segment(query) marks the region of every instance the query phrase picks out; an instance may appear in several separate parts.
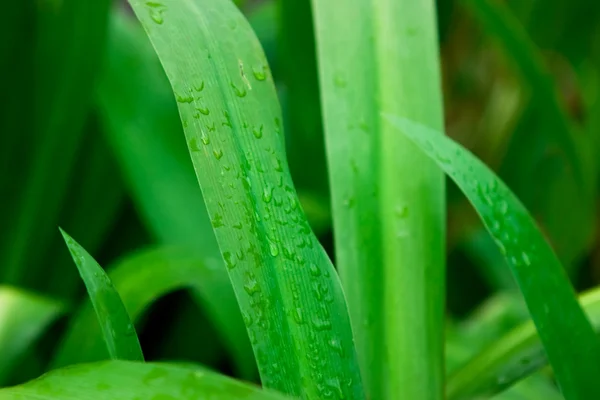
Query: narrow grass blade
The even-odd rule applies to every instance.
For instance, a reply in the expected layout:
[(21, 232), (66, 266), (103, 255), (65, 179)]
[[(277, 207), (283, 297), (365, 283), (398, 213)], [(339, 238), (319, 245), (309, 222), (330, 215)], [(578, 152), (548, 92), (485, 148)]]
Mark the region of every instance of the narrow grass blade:
[[(56, 234), (57, 219), (75, 160), (75, 156), (83, 134), (83, 127), (90, 103), (94, 79), (102, 50), (110, 0), (84, 2), (77, 0), (65, 0), (58, 2), (37, 2), (35, 72), (32, 79), (35, 83), (32, 99), (33, 118), (35, 122), (35, 136), (22, 138), (27, 147), (25, 154), (28, 158), (27, 172), (16, 208), (9, 228), (11, 241), (0, 257), (0, 263), (3, 267), (0, 276), (4, 282), (34, 286), (43, 267), (48, 248)], [(18, 135), (17, 131), (7, 134)]]
[(253, 344), (263, 385), (289, 394), (311, 398), (362, 398), (363, 394), (349, 319), (342, 290), (331, 262), (311, 231), (301, 208), (286, 164), (280, 110), (270, 72), (259, 44), (245, 19), (229, 0), (207, 0), (163, 1), (159, 4), (133, 0), (131, 4), (157, 51), (174, 91), (192, 159), (216, 236)]
[(93, 400), (131, 400), (142, 399), (165, 400), (185, 399), (204, 400), (218, 399), (223, 400), (283, 400), (291, 399), (275, 392), (264, 391), (257, 387), (239, 382), (219, 374), (186, 366), (180, 366), (163, 363), (142, 363), (127, 361), (105, 361), (100, 363), (78, 365), (50, 372), (37, 379), (22, 385), (0, 390), (0, 400)]
[(0, 286), (0, 348), (2, 352), (0, 359), (0, 387), (4, 384), (18, 361), (23, 355), (44, 332), (48, 326), (64, 313), (64, 306), (55, 300), (18, 289), (6, 286)]
[[(221, 334), (225, 344), (236, 364), (239, 373), (243, 376), (253, 376), (256, 368), (251, 348), (229, 279), (220, 259), (203, 256), (198, 251), (183, 247), (157, 247), (137, 252), (118, 261), (106, 271), (121, 297), (129, 315), (133, 321), (137, 321), (144, 311), (155, 301), (170, 292), (180, 289), (188, 289), (201, 306), (206, 310), (213, 323)], [(56, 355), (53, 365), (57, 367), (77, 363), (104, 360), (108, 355), (92, 308), (89, 303), (82, 306), (73, 320)]]
[(497, 177), (480, 161), (459, 145), (440, 135), (438, 131), (404, 118), (388, 115), (387, 119), (401, 132), (416, 143), (424, 153), (431, 157), (456, 183), (470, 200), (507, 260), (526, 302), (562, 391), (567, 399), (586, 399), (600, 397), (600, 386), (597, 381), (600, 371), (600, 342), (576, 299), (574, 291), (562, 266), (523, 205)]
[(442, 128), (443, 120), (434, 1), (313, 1), (327, 151), (330, 177), (337, 263), (347, 296), (368, 396), (373, 399), (402, 398), (441, 399), (443, 395), (444, 243), (444, 178), (438, 168), (379, 116), (380, 108), (389, 112), (402, 112), (423, 123)]
[[(547, 364), (548, 360), (533, 322), (529, 321), (509, 332), (499, 340), (491, 343), (485, 350), (475, 356), (467, 363), (450, 375), (447, 387), (447, 395), (450, 400), (469, 399), (484, 396), (491, 396), (504, 390)], [(581, 295), (579, 301), (596, 332), (600, 332), (600, 289), (595, 289)]]
[(61, 229), (62, 234), (86, 287), (99, 323), (108, 352), (112, 359), (133, 360), (143, 360), (142, 352), (135, 329), (117, 291), (104, 271), (97, 263), (83, 248)]

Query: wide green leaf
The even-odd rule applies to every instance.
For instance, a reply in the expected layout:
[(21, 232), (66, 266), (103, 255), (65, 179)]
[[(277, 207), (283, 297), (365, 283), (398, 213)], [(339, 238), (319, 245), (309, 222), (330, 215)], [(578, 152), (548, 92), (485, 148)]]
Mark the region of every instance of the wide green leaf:
[[(194, 298), (207, 312), (209, 317), (221, 334), (224, 342), (236, 364), (237, 370), (243, 377), (253, 377), (256, 369), (251, 348), (229, 279), (220, 259), (203, 255), (196, 250), (185, 247), (174, 247), (170, 246), (145, 249), (123, 258), (107, 269), (108, 275), (121, 297), (129, 316), (136, 322), (154, 301), (175, 290), (188, 289)], [(53, 366), (61, 366), (83, 362), (100, 361), (109, 357), (103, 341), (101, 331), (90, 303), (83, 304), (72, 322), (55, 357)]]
[(440, 135), (438, 131), (401, 117), (386, 115), (387, 119), (401, 132), (416, 143), (422, 151), (434, 160), (457, 184), (473, 205), (504, 255), (523, 295), (563, 394), (569, 399), (586, 399), (600, 397), (600, 386), (596, 383), (600, 372), (600, 343), (575, 297), (575, 293), (563, 268), (526, 209), (502, 181), (480, 161), (459, 145)]
[(0, 386), (5, 383), (11, 372), (20, 358), (56, 319), (64, 313), (64, 305), (52, 299), (44, 297), (15, 288), (6, 286), (0, 286), (0, 347), (2, 354), (0, 358)]
[(300, 205), (286, 164), (280, 110), (270, 72), (258, 41), (241, 13), (227, 0), (197, 0), (149, 2), (133, 0), (131, 4), (157, 51), (175, 93), (188, 145), (205, 201), (254, 349), (264, 386), (308, 398), (363, 398), (362, 385), (355, 353), (349, 318), (340, 284), (333, 266), (311, 230)]
[[(515, 328), (498, 340), (490, 343), (486, 348), (449, 376), (447, 387), (448, 398), (452, 400), (469, 399), (479, 396), (491, 396), (509, 387), (547, 364), (548, 360), (533, 322), (529, 321)], [(581, 295), (579, 301), (591, 322), (596, 332), (600, 332), (600, 289), (595, 289)]]
[(119, 295), (108, 276), (91, 255), (61, 229), (62, 234), (74, 261), (85, 284), (97, 318), (101, 328), (105, 344), (112, 359), (131, 360), (143, 360), (142, 350), (134, 327)]
[(226, 400), (246, 399), (251, 400), (284, 400), (289, 398), (275, 392), (263, 391), (258, 388), (206, 370), (188, 366), (182, 366), (163, 363), (142, 363), (127, 361), (106, 361), (98, 363), (79, 365), (52, 371), (35, 380), (16, 387), (0, 389), (0, 400), (135, 400), (141, 399), (164, 400), (211, 400), (215, 399)]
[(374, 399), (420, 398), (425, 399), (441, 399), (443, 395), (444, 240), (444, 178), (438, 168), (379, 116), (380, 110), (395, 113), (402, 112), (423, 123), (442, 129), (443, 119), (434, 1), (400, 1), (384, 0), (314, 1), (313, 5), (331, 191), (337, 264), (347, 296), (368, 396)]

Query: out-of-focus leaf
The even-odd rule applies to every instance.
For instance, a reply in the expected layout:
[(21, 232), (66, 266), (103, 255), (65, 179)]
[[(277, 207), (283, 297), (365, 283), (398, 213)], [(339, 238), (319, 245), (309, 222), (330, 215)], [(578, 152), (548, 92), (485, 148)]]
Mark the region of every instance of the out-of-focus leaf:
[(41, 336), (51, 323), (64, 313), (64, 306), (57, 301), (18, 289), (6, 286), (0, 286), (0, 350), (2, 355), (0, 359), (0, 386), (4, 384), (19, 359), (33, 343)]
[[(143, 313), (154, 301), (168, 293), (178, 289), (188, 289), (192, 295), (204, 309), (222, 336), (224, 342), (235, 362), (238, 370), (242, 376), (250, 377), (254, 375), (255, 365), (250, 345), (236, 300), (228, 277), (220, 259), (209, 256), (204, 256), (196, 250), (181, 247), (160, 247), (135, 253), (119, 261), (108, 269), (109, 276), (121, 297), (132, 320), (137, 321)], [(76, 363), (96, 361), (109, 358), (102, 340), (102, 336), (90, 303), (82, 306), (72, 323), (56, 355), (54, 366), (62, 366)]]
[(191, 366), (171, 365), (164, 363), (144, 363), (121, 361), (105, 361), (96, 363), (73, 366), (50, 372), (37, 379), (22, 385), (0, 390), (0, 400), (7, 400), (136, 400), (141, 399), (164, 400), (189, 399), (200, 400), (218, 399), (223, 400), (284, 400), (289, 398), (275, 392), (261, 390), (257, 387), (242, 383), (221, 375)]
[[(476, 396), (489, 396), (504, 390), (547, 364), (548, 360), (533, 322), (529, 321), (510, 331), (499, 340), (491, 342), (481, 353), (477, 354), (465, 364), (450, 375), (447, 388), (447, 393), (450, 399), (470, 399)], [(595, 289), (580, 296), (580, 302), (592, 324), (596, 332), (600, 332), (600, 289)]]
[(63, 236), (79, 272), (85, 284), (98, 321), (102, 332), (103, 339), (111, 359), (132, 360), (143, 360), (142, 350), (134, 327), (119, 295), (108, 276), (92, 257), (83, 248), (61, 229), (61, 233)]
[(311, 230), (300, 206), (286, 163), (280, 110), (270, 72), (258, 41), (244, 18), (229, 0), (163, 1), (159, 5), (133, 0), (131, 4), (156, 49), (175, 93), (189, 148), (213, 227), (253, 344), (263, 385), (289, 394), (310, 397), (363, 398), (362, 387), (349, 318), (340, 284), (333, 266)]
[(597, 378), (600, 374), (600, 343), (576, 298), (575, 293), (562, 266), (525, 208), (500, 179), (479, 160), (459, 145), (435, 131), (420, 124), (404, 118), (387, 115), (387, 119), (401, 132), (412, 140), (448, 174), (462, 190), (475, 208), (506, 258), (522, 293), (563, 393), (567, 398), (580, 399), (600, 397), (600, 387), (597, 383)]
[[(111, 0), (92, 1), (66, 0), (60, 1), (35, 1), (37, 6), (35, 56), (35, 72), (31, 78), (35, 83), (31, 97), (32, 115), (26, 117), (35, 120), (35, 136), (22, 138), (28, 150), (21, 155), (27, 157), (27, 172), (19, 192), (16, 208), (12, 210), (6, 229), (11, 232), (8, 244), (0, 256), (2, 271), (0, 278), (7, 283), (24, 284), (30, 286), (43, 286), (38, 273), (43, 270), (48, 248), (56, 234), (57, 220), (73, 166), (77, 149), (80, 145), (96, 73), (103, 50), (106, 23)], [(19, 136), (17, 131), (7, 134)]]
[(188, 154), (175, 102), (166, 77), (154, 52), (138, 23), (123, 13), (115, 9), (111, 19), (106, 64), (98, 85), (97, 98), (109, 141), (113, 149), (130, 188), (139, 212), (156, 238), (163, 243), (180, 245), (192, 243), (204, 254), (211, 254), (219, 258), (218, 248)]

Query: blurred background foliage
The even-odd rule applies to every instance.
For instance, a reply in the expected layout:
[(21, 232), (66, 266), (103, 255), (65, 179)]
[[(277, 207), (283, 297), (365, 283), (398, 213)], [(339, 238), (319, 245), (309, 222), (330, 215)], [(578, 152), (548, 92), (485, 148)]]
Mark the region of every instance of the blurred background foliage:
[[(39, 0), (12, 2), (4, 8), (0, 54), (1, 87), (5, 97), (0, 113), (0, 284), (26, 291), (29, 303), (41, 302), (47, 311), (36, 329), (45, 331), (34, 346), (24, 349), (1, 384), (15, 383), (33, 377), (46, 370), (71, 316), (86, 295), (57, 227), (62, 227), (107, 267), (131, 252), (167, 245), (190, 245), (213, 257), (220, 257), (187, 150), (172, 92), (151, 46), (123, 1)], [(496, 171), (532, 212), (580, 291), (600, 283), (600, 247), (597, 223), (600, 140), (600, 3), (587, 0), (437, 0), (447, 134), (470, 149)], [(332, 238), (327, 177), (309, 0), (251, 0), (238, 2), (263, 44), (277, 84), (284, 116), (288, 161), (305, 211), (327, 251), (335, 259)], [(448, 269), (449, 369), (527, 317), (504, 260), (461, 192), (448, 180)], [(201, 302), (196, 303), (189, 294), (176, 286), (146, 308), (138, 330), (147, 360), (173, 359), (199, 362), (228, 373), (239, 373), (227, 352), (228, 345)], [(256, 380), (249, 368), (244, 377)], [(0, 308), (9, 306), (0, 298)]]

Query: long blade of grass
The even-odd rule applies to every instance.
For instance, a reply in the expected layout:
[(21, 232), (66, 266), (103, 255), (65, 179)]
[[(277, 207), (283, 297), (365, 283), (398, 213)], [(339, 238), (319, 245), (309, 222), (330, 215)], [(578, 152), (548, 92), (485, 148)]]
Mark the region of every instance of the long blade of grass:
[[(255, 366), (251, 348), (229, 279), (220, 259), (203, 256), (196, 250), (185, 247), (157, 247), (137, 252), (118, 261), (107, 269), (107, 273), (121, 297), (129, 315), (133, 321), (137, 321), (142, 314), (153, 302), (172, 291), (184, 288), (189, 290), (201, 306), (207, 310), (209, 316), (221, 334), (226, 346), (234, 360), (241, 376), (254, 376)], [(83, 362), (97, 361), (109, 358), (91, 304), (82, 306), (73, 320), (55, 357), (53, 365), (57, 367)]]
[(16, 363), (29, 347), (41, 336), (51, 323), (64, 313), (64, 306), (55, 300), (7, 286), (0, 286), (0, 349), (2, 349), (2, 357), (0, 357), (0, 387), (5, 383)]
[[(34, 286), (38, 273), (45, 266), (44, 257), (52, 238), (56, 233), (57, 218), (75, 159), (76, 151), (81, 141), (85, 119), (88, 111), (94, 79), (102, 52), (106, 22), (111, 0), (84, 2), (77, 0), (66, 0), (59, 2), (37, 2), (36, 51), (34, 80), (36, 84), (33, 95), (34, 102), (35, 138), (24, 138), (28, 150), (25, 154), (31, 156), (28, 170), (16, 208), (13, 212), (10, 243), (2, 254), (0, 263), (3, 267), (1, 277), (4, 282)], [(10, 133), (19, 136), (17, 131)]]
[(185, 399), (204, 400), (218, 399), (223, 400), (285, 400), (290, 398), (275, 392), (265, 391), (257, 387), (239, 382), (219, 374), (201, 369), (163, 363), (142, 363), (127, 361), (106, 361), (97, 363), (74, 366), (50, 372), (37, 379), (16, 387), (0, 389), (0, 400), (93, 400), (131, 400), (142, 399), (165, 400)]
[(444, 254), (444, 179), (436, 166), (379, 117), (380, 108), (389, 112), (405, 112), (413, 118), (441, 129), (443, 125), (434, 1), (374, 1), (354, 0), (349, 1), (313, 1), (328, 159), (329, 163), (337, 263), (348, 299), (362, 370), (370, 397), (374, 399), (405, 398), (440, 399), (443, 395)]
[(133, 325), (118, 293), (115, 289), (110, 279), (99, 265), (83, 248), (61, 229), (62, 234), (86, 287), (98, 321), (100, 325), (105, 343), (109, 354), (112, 359), (133, 360), (144, 360), (138, 338)]
[(480, 161), (459, 145), (440, 135), (438, 131), (404, 118), (387, 115), (387, 119), (401, 132), (416, 143), (421, 150), (435, 161), (457, 184), (473, 205), (504, 255), (523, 295), (561, 389), (567, 399), (586, 399), (600, 397), (600, 386), (596, 383), (600, 372), (600, 343), (580, 306), (564, 269), (525, 208), (502, 181)]
[[(447, 387), (447, 395), (450, 400), (469, 399), (480, 397), (492, 396), (510, 387), (520, 380), (546, 365), (548, 361), (541, 341), (533, 322), (529, 321), (515, 328), (497, 341), (493, 342), (483, 351), (476, 355), (459, 369), (449, 376)], [(600, 289), (595, 289), (581, 295), (579, 301), (596, 332), (600, 332)]]
[(286, 164), (280, 110), (269, 69), (256, 37), (239, 11), (227, 0), (163, 1), (158, 4), (135, 0), (131, 3), (157, 51), (175, 93), (188, 145), (217, 239), (251, 338), (264, 386), (290, 394), (310, 398), (363, 398), (362, 386), (354, 348), (351, 328), (342, 290), (331, 262), (311, 231), (301, 208)]

